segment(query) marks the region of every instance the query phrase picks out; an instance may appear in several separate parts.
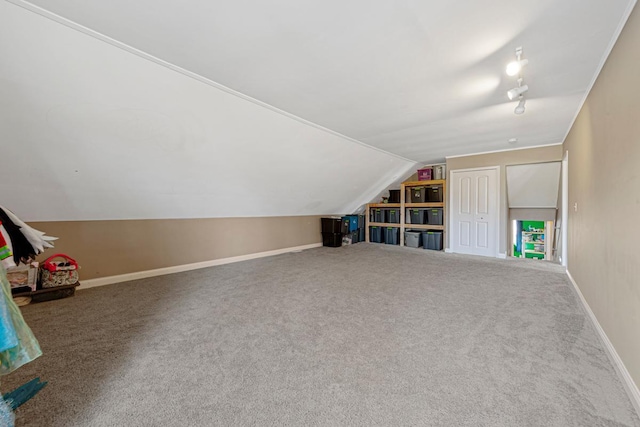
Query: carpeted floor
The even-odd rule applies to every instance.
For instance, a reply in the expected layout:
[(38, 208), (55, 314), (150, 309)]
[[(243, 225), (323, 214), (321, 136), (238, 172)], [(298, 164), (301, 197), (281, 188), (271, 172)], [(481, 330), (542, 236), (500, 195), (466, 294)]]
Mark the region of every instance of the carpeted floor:
[(4, 392), (38, 375), (50, 385), (17, 412), (17, 426), (140, 426), (327, 425), (530, 426), (640, 426), (639, 420), (591, 324), (560, 267), (539, 261), (485, 259), (372, 244), (361, 244), (340, 248), (322, 248), (189, 272), (79, 291), (74, 298), (24, 307), (25, 316), (42, 345), (45, 356), (3, 379)]

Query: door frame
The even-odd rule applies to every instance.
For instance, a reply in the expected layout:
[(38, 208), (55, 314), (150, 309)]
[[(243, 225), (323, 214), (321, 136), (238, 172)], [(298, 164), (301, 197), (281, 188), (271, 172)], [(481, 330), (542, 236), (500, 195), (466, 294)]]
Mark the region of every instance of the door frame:
[(566, 149), (562, 162), (562, 185), (561, 189), (562, 193), (561, 236), (561, 265), (568, 269), (568, 232), (569, 210), (569, 167), (569, 151)]
[(453, 174), (459, 172), (477, 172), (487, 170), (495, 170), (496, 174), (496, 195), (495, 208), (497, 213), (495, 221), (495, 234), (496, 243), (493, 257), (501, 258), (499, 249), (500, 243), (500, 225), (502, 217), (502, 213), (500, 209), (501, 203), (501, 166), (489, 166), (485, 167), (480, 167), (449, 170), (449, 179), (450, 185), (447, 185), (449, 193), (449, 222), (448, 226), (449, 230), (448, 234), (449, 238), (449, 253), (459, 253), (454, 250), (451, 237), (455, 218), (455, 213), (453, 210), (454, 191)]

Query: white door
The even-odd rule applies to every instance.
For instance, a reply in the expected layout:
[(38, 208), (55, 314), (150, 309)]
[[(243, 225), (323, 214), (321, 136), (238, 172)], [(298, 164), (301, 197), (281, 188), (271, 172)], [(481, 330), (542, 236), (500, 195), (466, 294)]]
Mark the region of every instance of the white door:
[(474, 170), (452, 171), (451, 176), (451, 252), (496, 257), (498, 253), (499, 197), (498, 167)]

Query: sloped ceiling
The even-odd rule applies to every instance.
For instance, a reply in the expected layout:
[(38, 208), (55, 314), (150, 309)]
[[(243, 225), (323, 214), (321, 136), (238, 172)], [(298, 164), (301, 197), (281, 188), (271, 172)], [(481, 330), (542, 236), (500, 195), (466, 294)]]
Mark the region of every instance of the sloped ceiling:
[[(375, 196), (385, 186), (415, 168), (415, 162), (440, 161), (446, 156), (512, 148), (506, 140), (518, 137), (518, 147), (561, 143), (635, 0), (507, 1), (503, 0), (302, 2), (293, 0), (216, 2), (138, 1), (0, 0), (0, 25), (2, 143), (16, 162), (8, 168), (22, 177), (18, 184), (2, 185), (2, 194), (34, 219), (78, 219), (319, 214), (348, 211)], [(529, 88), (526, 114), (517, 117), (505, 94), (516, 82), (503, 71), (519, 45), (530, 62), (523, 73)], [(54, 202), (46, 214), (38, 210), (43, 200), (51, 201), (52, 192), (63, 202)], [(34, 193), (34, 198), (18, 197), (26, 191)]]
[(3, 204), (25, 220), (70, 220), (273, 216), (347, 213), (376, 196), (383, 187), (414, 169), (415, 163), (286, 116), (149, 61), (9, 3), (0, 0), (0, 139), (2, 160), (0, 194)]

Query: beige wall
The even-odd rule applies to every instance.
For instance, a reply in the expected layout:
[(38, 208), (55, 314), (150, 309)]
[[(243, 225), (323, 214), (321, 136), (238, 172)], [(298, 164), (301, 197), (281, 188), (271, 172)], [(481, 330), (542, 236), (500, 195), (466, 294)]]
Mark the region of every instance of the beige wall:
[[(640, 74), (640, 9), (636, 6), (586, 101), (564, 144), (569, 154), (569, 186), (568, 269), (636, 383), (640, 385), (640, 240), (638, 228), (640, 216), (640, 90), (637, 85)], [(577, 212), (573, 209), (574, 203), (578, 204)]]
[(48, 250), (44, 255), (49, 256), (57, 252), (65, 253), (77, 260), (82, 267), (80, 275), (83, 280), (219, 259), (321, 242), (320, 216), (296, 216), (290, 217), (227, 218), (197, 219), (135, 220), (86, 221), (64, 222), (32, 222), (30, 225), (60, 239), (55, 242), (55, 249)]
[[(547, 162), (550, 161), (558, 161), (562, 160), (562, 145), (557, 145), (526, 149), (512, 150), (500, 152), (475, 155), (461, 157), (447, 158), (447, 172), (449, 179), (451, 171), (461, 169), (468, 169), (495, 166), (500, 166), (500, 226), (499, 253), (503, 254), (507, 254), (508, 230), (508, 211), (506, 187), (506, 165), (512, 165)], [(447, 233), (445, 245), (449, 247), (449, 233)], [(447, 210), (447, 225), (450, 217)], [(446, 191), (450, 192), (450, 186), (448, 186)], [(447, 194), (447, 200), (449, 200), (449, 194)]]

